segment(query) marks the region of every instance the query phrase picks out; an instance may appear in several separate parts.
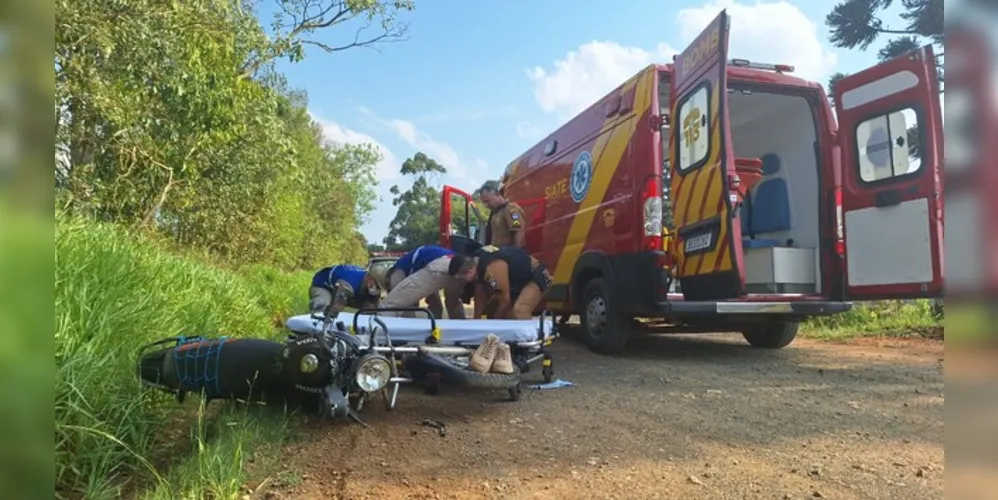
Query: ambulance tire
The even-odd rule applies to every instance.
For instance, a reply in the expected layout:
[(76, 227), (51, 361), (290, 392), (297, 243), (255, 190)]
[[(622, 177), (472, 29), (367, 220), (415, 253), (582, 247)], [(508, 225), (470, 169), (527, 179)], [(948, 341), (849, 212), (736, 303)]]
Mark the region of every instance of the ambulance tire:
[(584, 286), (580, 308), (580, 319), (587, 343), (592, 351), (601, 354), (613, 354), (621, 351), (626, 347), (630, 334), (627, 321), (619, 314), (616, 299), (613, 295), (605, 278), (600, 277), (589, 280)]
[(785, 347), (791, 343), (795, 338), (798, 332), (799, 326), (799, 322), (791, 321), (774, 321), (755, 326), (752, 329), (743, 331), (743, 336), (750, 345), (758, 348), (777, 349)]

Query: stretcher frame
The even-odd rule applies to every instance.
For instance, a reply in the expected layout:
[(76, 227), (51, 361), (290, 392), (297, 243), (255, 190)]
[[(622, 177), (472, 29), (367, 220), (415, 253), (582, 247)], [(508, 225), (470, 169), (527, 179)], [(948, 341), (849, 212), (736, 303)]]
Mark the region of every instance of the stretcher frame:
[[(367, 344), (371, 350), (388, 358), (391, 369), (390, 380), (382, 392), (387, 410), (392, 411), (396, 406), (401, 384), (412, 384), (415, 380), (400, 373), (401, 356), (417, 354), (421, 352), (444, 356), (470, 356), (480, 344), (466, 343), (445, 346), (435, 317), (428, 308), (362, 308), (353, 313), (353, 320), (349, 329), (341, 322), (326, 323), (323, 317), (312, 314), (313, 327), (322, 324), (321, 333), (328, 333), (334, 328), (350, 334), (367, 336)], [(506, 342), (510, 347), (514, 364), (519, 368), (520, 376), (530, 372), (530, 366), (540, 362), (542, 366), (541, 372), (545, 382), (552, 382), (554, 375), (553, 361), (547, 349), (560, 334), (557, 322), (546, 308), (538, 318), (538, 328), (535, 340), (523, 342)], [(411, 312), (424, 314), (429, 322), (429, 332), (423, 343), (415, 344), (409, 342), (396, 345), (392, 340), (390, 329), (378, 315), (387, 312), (397, 313)], [(440, 382), (431, 380), (428, 389), (429, 394), (438, 394)], [(367, 395), (361, 395), (355, 410), (361, 412)], [(357, 323), (361, 315), (368, 315), (368, 324), (365, 328)], [(510, 394), (517, 400), (520, 389), (518, 385)], [(545, 324), (550, 324), (550, 331), (545, 331)], [(304, 333), (289, 328), (294, 333)], [(477, 321), (470, 319), (462, 321)]]

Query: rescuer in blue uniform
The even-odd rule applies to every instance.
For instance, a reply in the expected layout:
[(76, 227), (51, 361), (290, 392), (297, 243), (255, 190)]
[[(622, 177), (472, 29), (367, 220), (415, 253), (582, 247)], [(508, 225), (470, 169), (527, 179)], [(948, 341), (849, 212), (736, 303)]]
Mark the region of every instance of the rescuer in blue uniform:
[(332, 320), (346, 307), (365, 308), (376, 307), (381, 296), (382, 288), (376, 276), (365, 268), (350, 264), (340, 264), (321, 269), (313, 277), (309, 290), (309, 309), (314, 314), (322, 312), (327, 319)]
[(465, 319), (464, 308), (460, 300), (464, 287), (473, 281), (475, 276), (475, 263), (473, 258), (457, 254), (448, 248), (432, 245), (425, 245), (407, 253), (399, 259), (389, 271), (386, 279), (388, 294), (381, 303), (381, 307), (391, 308), (410, 307), (418, 307), (419, 301), (425, 298), (429, 309), (438, 318), (442, 317), (444, 306), (441, 302), (439, 291), (443, 290), (449, 319)]

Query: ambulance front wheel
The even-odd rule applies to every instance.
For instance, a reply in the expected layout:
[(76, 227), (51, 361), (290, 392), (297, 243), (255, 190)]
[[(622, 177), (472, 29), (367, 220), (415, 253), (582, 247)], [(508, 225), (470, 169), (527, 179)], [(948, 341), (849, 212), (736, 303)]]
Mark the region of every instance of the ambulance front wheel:
[(796, 337), (799, 327), (799, 322), (793, 321), (774, 321), (755, 326), (742, 332), (743, 336), (750, 345), (760, 348), (777, 349), (785, 347), (791, 343)]
[(610, 354), (618, 352), (624, 349), (629, 338), (629, 331), (627, 322), (618, 312), (618, 305), (605, 278), (599, 277), (587, 282), (583, 290), (580, 317), (587, 342), (592, 351), (602, 354)]

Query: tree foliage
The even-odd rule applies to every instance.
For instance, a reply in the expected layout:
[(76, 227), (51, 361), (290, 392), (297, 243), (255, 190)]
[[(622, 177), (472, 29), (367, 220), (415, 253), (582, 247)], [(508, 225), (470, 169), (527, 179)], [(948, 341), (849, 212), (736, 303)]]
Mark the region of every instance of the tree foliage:
[(431, 181), (433, 177), (448, 172), (445, 167), (421, 152), (417, 152), (413, 157), (404, 161), (400, 170), (402, 174), (414, 178), (412, 186), (404, 192), (395, 184), (390, 191), (394, 197), (392, 203), (398, 209), (389, 226), (389, 232), (382, 242), (389, 251), (409, 250), (421, 245), (438, 243), (438, 234), (440, 210), (440, 192)]
[[(882, 36), (892, 36), (878, 52), (878, 60), (885, 61), (918, 49), (927, 42), (942, 46), (945, 38), (944, 29), (943, 0), (899, 0), (903, 10), (898, 16), (904, 21), (904, 26), (887, 26), (878, 15), (895, 4), (897, 0), (844, 0), (834, 7), (826, 17), (826, 22), (831, 32), (830, 40), (836, 47), (852, 49), (866, 50)], [(830, 77), (827, 86), (829, 97), (834, 101), (836, 84), (846, 75), (842, 73), (836, 73)], [(939, 72), (939, 80), (943, 81), (942, 61), (936, 61)], [(944, 54), (940, 52), (936, 57), (941, 58)]]
[[(278, 58), (285, 57), (295, 63), (304, 57), (306, 46), (312, 46), (327, 52), (336, 52), (356, 47), (373, 47), (377, 44), (404, 40), (409, 26), (399, 22), (397, 16), (402, 11), (414, 10), (414, 0), (273, 0), (277, 8), (271, 24), (273, 37), (258, 47), (254, 53), (246, 62), (241, 73), (242, 77), (252, 76), (262, 67)], [(338, 37), (336, 42), (321, 41), (311, 38), (317, 31), (348, 24), (355, 21), (363, 24), (347, 34)]]
[(834, 7), (826, 17), (826, 23), (831, 29), (830, 40), (836, 47), (865, 50), (882, 35), (902, 35), (917, 42), (921, 38), (927, 38), (938, 45), (944, 42), (943, 23), (943, 0), (899, 0), (904, 10), (899, 17), (907, 23), (902, 27), (889, 27), (878, 17), (877, 13), (892, 7), (896, 0), (845, 0)]
[(308, 115), (306, 94), (290, 89), (273, 67), (274, 59), (298, 53), (316, 31), (348, 22), (380, 19), (382, 37), (361, 38), (336, 50), (390, 39), (404, 29), (395, 23), (395, 12), (412, 8), (412, 2), (361, 0), (279, 0), (284, 19), (299, 20), (291, 29), (269, 37), (246, 0), (189, 0), (181, 3), (146, 0), (56, 0), (56, 192), (62, 209), (159, 234), (176, 244), (203, 249), (229, 262), (264, 262), (285, 268), (312, 267), (333, 261), (363, 259), (366, 242), (356, 230), (373, 208), (373, 167), (381, 158), (370, 145), (326, 144), (320, 127)]

